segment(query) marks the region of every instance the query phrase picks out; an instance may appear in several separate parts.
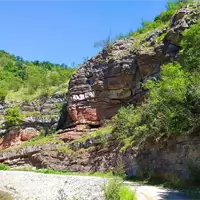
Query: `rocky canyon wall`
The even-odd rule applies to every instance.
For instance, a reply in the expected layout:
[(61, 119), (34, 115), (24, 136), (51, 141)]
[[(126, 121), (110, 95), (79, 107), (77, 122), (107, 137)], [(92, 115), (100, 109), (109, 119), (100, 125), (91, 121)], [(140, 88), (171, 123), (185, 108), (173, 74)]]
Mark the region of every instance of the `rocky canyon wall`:
[(191, 25), (197, 22), (199, 15), (199, 6), (187, 6), (187, 7), (179, 10), (173, 17), (170, 23), (164, 27), (156, 29), (143, 38), (132, 38), (119, 40), (108, 46), (96, 56), (90, 59), (82, 65), (72, 77), (69, 86), (69, 99), (67, 107), (68, 119), (67, 125), (72, 126), (78, 124), (88, 124), (92, 126), (98, 126), (102, 124), (104, 120), (109, 119), (114, 115), (115, 115), (119, 108), (130, 103), (138, 104), (143, 100), (145, 92), (146, 92), (142, 86), (150, 77), (159, 77), (161, 65), (167, 62), (174, 60), (178, 57), (178, 53), (180, 49), (180, 41), (182, 36), (182, 32)]

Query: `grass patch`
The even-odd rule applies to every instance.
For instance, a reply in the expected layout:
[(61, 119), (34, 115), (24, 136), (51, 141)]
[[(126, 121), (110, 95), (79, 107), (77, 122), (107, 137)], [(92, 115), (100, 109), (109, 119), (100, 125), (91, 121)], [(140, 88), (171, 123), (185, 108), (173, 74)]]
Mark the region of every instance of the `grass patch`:
[(86, 142), (86, 140), (91, 139), (97, 137), (99, 137), (103, 142), (105, 138), (105, 134), (106, 135), (110, 134), (113, 130), (113, 127), (110, 125), (107, 126), (101, 129), (95, 130), (97, 131), (92, 132), (85, 136), (79, 139), (73, 141), (73, 143), (80, 142)]
[(53, 135), (46, 135), (48, 136), (41, 135), (31, 139), (25, 142), (24, 142), (20, 145), (16, 147), (11, 147), (6, 149), (0, 150), (0, 152), (5, 152), (13, 150), (19, 150), (23, 148), (24, 147), (35, 146), (47, 144), (49, 143), (54, 144), (61, 144), (61, 146), (65, 146), (66, 144), (62, 141), (58, 139), (57, 139), (55, 134), (51, 134)]
[(108, 184), (104, 186), (103, 191), (104, 189), (104, 194), (105, 200), (136, 200), (136, 196), (134, 191), (132, 191), (129, 187), (124, 185), (123, 182), (123, 180), (114, 178), (116, 179), (111, 179), (108, 183)]
[(91, 176), (100, 177), (109, 178), (113, 178), (114, 176), (112, 172), (92, 172), (84, 173), (68, 171), (64, 171), (49, 169), (40, 169), (26, 168), (22, 168), (12, 169), (8, 168), (8, 170), (13, 171), (21, 171), (32, 172), (45, 174), (49, 174), (64, 175), (68, 175), (85, 176)]
[(114, 177), (113, 173), (111, 172), (103, 173), (105, 172), (92, 172), (84, 173), (74, 172), (66, 171), (62, 171), (47, 169), (39, 169), (37, 170), (33, 170), (33, 172), (41, 173), (46, 174), (50, 174), (65, 175), (71, 175), (86, 176), (91, 176), (102, 177), (109, 178)]
[[(59, 144), (61, 145), (59, 149), (58, 150), (59, 152), (68, 153), (72, 153), (72, 151), (68, 146), (68, 145), (61, 140), (60, 140), (56, 138), (56, 134), (53, 134), (45, 136), (42, 133), (41, 135), (31, 139), (23, 143), (17, 147), (13, 147), (2, 150), (0, 151), (2, 152), (6, 152), (12, 150), (18, 150), (24, 147), (33, 146), (43, 145), (48, 143)], [(77, 143), (86, 142), (86, 140), (91, 139), (96, 137), (100, 137), (99, 138), (102, 143), (106, 140), (105, 136), (106, 134), (110, 134), (112, 132), (112, 128), (111, 126), (107, 126), (106, 128), (100, 129), (89, 134), (77, 140), (75, 140), (71, 143)]]
[(74, 152), (72, 149), (71, 150), (67, 144), (62, 144), (60, 148), (58, 148), (58, 152), (68, 154), (70, 154)]
[(88, 176), (104, 177), (107, 178), (116, 177), (118, 176), (114, 176), (112, 171), (108, 172), (92, 172), (84, 173), (68, 171), (55, 170), (51, 169), (36, 169), (32, 167), (16, 168), (11, 168), (7, 165), (2, 163), (0, 163), (0, 170), (17, 171), (35, 172), (38, 173), (49, 174), (66, 175), (71, 175)]
[(65, 83), (63, 84), (58, 85), (60, 86), (52, 86), (45, 90), (45, 92), (43, 88), (41, 88), (37, 89), (33, 94), (29, 94), (28, 92), (28, 88), (24, 87), (21, 88), (17, 91), (10, 91), (7, 95), (5, 99), (5, 102), (8, 103), (17, 103), (30, 102), (34, 101), (38, 99), (43, 95), (52, 96), (57, 93), (61, 94), (65, 94), (67, 92), (68, 84), (69, 81)]

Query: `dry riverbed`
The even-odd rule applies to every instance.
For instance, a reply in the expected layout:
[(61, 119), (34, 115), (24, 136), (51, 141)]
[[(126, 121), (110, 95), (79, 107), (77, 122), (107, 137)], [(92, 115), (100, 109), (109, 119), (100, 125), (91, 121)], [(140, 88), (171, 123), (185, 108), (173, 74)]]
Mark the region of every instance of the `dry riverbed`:
[[(0, 191), (10, 192), (14, 198), (14, 200), (104, 200), (102, 187), (106, 185), (107, 179), (100, 177), (83, 176), (67, 175), (44, 174), (31, 172), (15, 171), (0, 171)], [(124, 182), (129, 185), (134, 192), (135, 189), (138, 199), (139, 200), (188, 200), (188, 198), (182, 194), (178, 192), (157, 187), (153, 186), (148, 186), (136, 184), (134, 183)]]

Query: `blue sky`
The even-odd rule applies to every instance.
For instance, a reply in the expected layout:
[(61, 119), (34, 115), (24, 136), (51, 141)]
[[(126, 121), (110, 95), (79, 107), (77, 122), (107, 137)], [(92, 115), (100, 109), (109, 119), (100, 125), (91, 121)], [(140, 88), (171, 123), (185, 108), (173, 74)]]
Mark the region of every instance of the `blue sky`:
[(147, 20), (153, 20), (155, 16), (165, 9), (166, 4), (166, 0), (137, 0), (131, 1), (34, 1), (6, 1), (0, 1), (0, 49), (1, 49), (22, 57), (27, 60), (33, 60), (50, 61), (56, 63), (63, 63), (70, 64), (74, 62), (79, 63), (83, 62), (83, 58), (90, 57), (96, 54), (100, 49), (93, 47), (95, 41), (99, 41), (107, 37), (110, 32), (113, 37), (121, 33), (125, 34), (131, 30), (135, 30), (140, 26), (142, 19)]

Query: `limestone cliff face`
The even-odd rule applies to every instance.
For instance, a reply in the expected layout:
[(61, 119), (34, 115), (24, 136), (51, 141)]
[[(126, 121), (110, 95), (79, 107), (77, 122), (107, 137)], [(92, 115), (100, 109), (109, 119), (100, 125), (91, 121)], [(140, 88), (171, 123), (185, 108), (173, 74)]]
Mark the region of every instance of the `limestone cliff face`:
[[(67, 125), (87, 124), (90, 125), (100, 125), (105, 119), (109, 119), (117, 112), (119, 108), (130, 103), (139, 104), (143, 99), (146, 91), (142, 88), (142, 84), (152, 77), (158, 77), (160, 72), (161, 65), (177, 58), (180, 47), (180, 41), (182, 36), (182, 32), (191, 25), (197, 22), (199, 15), (199, 6), (189, 6), (179, 10), (173, 17), (169, 25), (161, 29), (157, 29), (155, 30), (144, 38), (138, 43), (138, 40), (133, 38), (119, 40), (101, 51), (98, 55), (90, 59), (82, 65), (72, 77), (69, 86), (69, 96), (67, 108), (68, 114), (68, 120)], [(163, 40), (159, 41), (162, 36)]]

